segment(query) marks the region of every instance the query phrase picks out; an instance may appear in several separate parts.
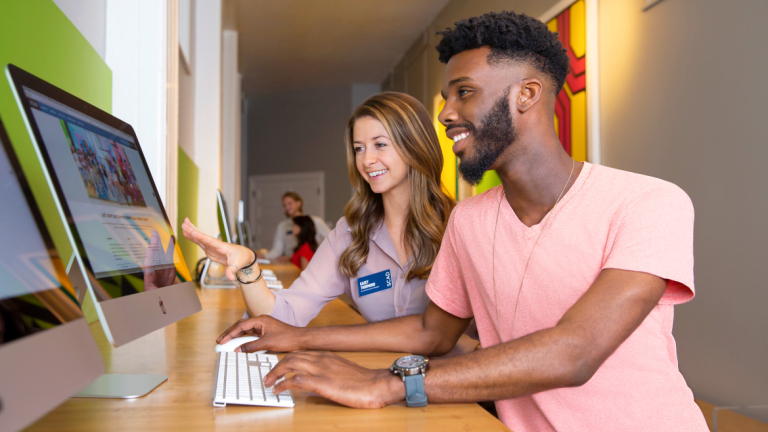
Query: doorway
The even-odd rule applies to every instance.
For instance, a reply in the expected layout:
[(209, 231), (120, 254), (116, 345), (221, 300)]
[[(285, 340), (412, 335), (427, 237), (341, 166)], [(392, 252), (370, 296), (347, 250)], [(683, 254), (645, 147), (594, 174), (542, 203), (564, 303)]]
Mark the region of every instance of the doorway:
[(275, 230), (278, 224), (286, 218), (282, 206), (282, 195), (288, 191), (294, 191), (302, 197), (304, 214), (317, 216), (325, 220), (325, 199), (324, 192), (325, 176), (323, 171), (259, 175), (249, 176), (248, 207), (248, 213), (251, 229), (252, 245), (257, 249), (272, 247)]

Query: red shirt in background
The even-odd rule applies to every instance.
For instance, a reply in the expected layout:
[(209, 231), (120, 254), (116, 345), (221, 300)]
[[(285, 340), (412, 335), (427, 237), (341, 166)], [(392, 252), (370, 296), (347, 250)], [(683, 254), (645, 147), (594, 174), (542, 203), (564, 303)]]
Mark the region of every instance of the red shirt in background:
[(301, 257), (307, 258), (307, 262), (311, 260), (314, 254), (308, 243), (304, 243), (293, 255), (291, 258), (291, 262), (298, 267), (301, 268)]

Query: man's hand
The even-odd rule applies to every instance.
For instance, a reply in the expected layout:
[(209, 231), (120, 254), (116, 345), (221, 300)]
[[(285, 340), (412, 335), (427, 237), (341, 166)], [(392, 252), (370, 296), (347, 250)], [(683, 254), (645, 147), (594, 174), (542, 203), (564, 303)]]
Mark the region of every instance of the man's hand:
[(406, 394), (403, 380), (386, 369), (368, 369), (332, 353), (324, 352), (298, 352), (287, 354), (264, 378), (265, 386), (271, 387), (288, 373), (296, 374), (287, 378), (276, 385), (273, 393), (278, 393), (292, 389), (299, 389), (313, 392), (341, 404), (355, 408), (380, 408), (404, 400)]
[(234, 351), (239, 352), (253, 352), (263, 350), (282, 352), (288, 352), (302, 350), (302, 339), (306, 329), (292, 326), (275, 319), (268, 315), (263, 315), (258, 317), (239, 320), (225, 331), (217, 340), (217, 344), (223, 344), (234, 338), (245, 336), (257, 336), (261, 339), (240, 346)]
[[(222, 241), (205, 234), (198, 230), (186, 217), (182, 225), (182, 232), (185, 237), (202, 248), (207, 257), (213, 261), (223, 265), (227, 266), (225, 274), (228, 279), (234, 281), (236, 272), (254, 261), (254, 252), (247, 248), (236, 244), (228, 243)], [(251, 271), (252, 272), (259, 270), (258, 265), (254, 264)]]

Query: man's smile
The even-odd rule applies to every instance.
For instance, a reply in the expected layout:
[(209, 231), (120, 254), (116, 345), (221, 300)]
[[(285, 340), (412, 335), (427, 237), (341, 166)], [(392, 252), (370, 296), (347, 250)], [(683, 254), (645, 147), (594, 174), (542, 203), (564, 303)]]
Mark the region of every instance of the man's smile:
[(452, 148), (453, 153), (458, 155), (462, 150), (465, 146), (467, 142), (467, 138), (472, 134), (467, 128), (461, 127), (455, 127), (445, 131), (448, 138), (454, 141)]

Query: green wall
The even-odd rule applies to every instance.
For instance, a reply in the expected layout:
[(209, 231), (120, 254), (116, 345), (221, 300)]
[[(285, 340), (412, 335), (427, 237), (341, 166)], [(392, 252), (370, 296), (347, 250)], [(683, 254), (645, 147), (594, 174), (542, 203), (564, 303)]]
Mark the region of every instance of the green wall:
[(480, 182), (476, 188), (476, 193), (479, 194), (484, 192), (488, 190), (501, 184), (500, 178), (498, 174), (495, 170), (488, 170), (484, 175)]
[(0, 82), (0, 115), (43, 215), (44, 220), (50, 231), (55, 245), (65, 263), (69, 260), (72, 250), (43, 173), (10, 87), (5, 71), (5, 65), (11, 63), (69, 92), (107, 112), (111, 112), (112, 78), (111, 70), (77, 29), (51, 0), (0, 0), (0, 66), (4, 70)]
[(188, 217), (192, 223), (197, 224), (198, 192), (199, 169), (181, 147), (179, 147), (178, 158), (178, 231), (179, 245), (190, 273), (194, 279), (199, 247), (181, 235), (181, 226), (185, 218)]

